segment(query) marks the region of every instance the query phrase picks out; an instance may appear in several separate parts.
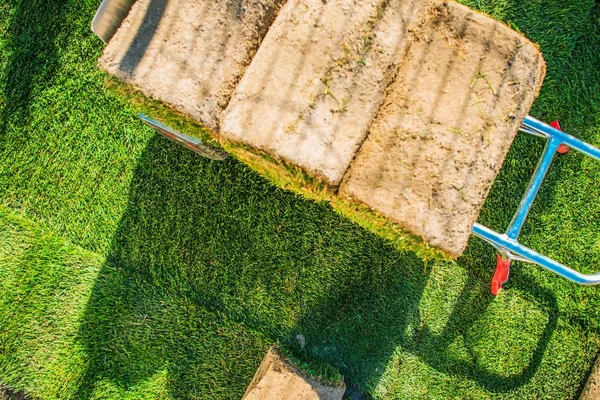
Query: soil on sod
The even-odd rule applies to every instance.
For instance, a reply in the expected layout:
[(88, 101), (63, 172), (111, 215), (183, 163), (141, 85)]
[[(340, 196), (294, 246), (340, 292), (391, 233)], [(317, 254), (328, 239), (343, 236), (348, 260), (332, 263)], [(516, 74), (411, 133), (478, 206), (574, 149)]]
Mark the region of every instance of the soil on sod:
[(457, 257), (464, 252), (474, 223), (506, 156), (522, 120), (527, 114), (540, 89), (545, 73), (545, 65), (539, 50), (520, 34), (460, 4), (447, 2), (426, 10), (419, 20), (420, 29), (413, 31), (413, 40), (382, 108), (341, 187), (342, 194), (367, 205), (435, 247), (441, 248)]
[(27, 400), (29, 399), (22, 390), (16, 391), (9, 388), (0, 384), (0, 400)]
[(266, 355), (249, 385), (244, 395), (243, 400), (279, 400), (283, 399), (306, 400), (341, 400), (345, 390), (345, 385), (343, 382), (336, 384), (329, 383), (318, 380), (295, 367), (274, 345)]
[(148, 96), (159, 98), (175, 108), (188, 114), (212, 129), (218, 129), (218, 122), (222, 112), (228, 103), (232, 93), (276, 15), (283, 0), (253, 0), (245, 2), (217, 1), (199, 1), (139, 0), (134, 5), (115, 36), (110, 41), (100, 62), (100, 66), (114, 76), (141, 89)]
[(354, 2), (335, 0), (324, 2), (320, 0), (291, 0), (286, 3), (237, 89), (224, 115), (221, 134), (225, 139), (255, 148), (296, 165), (334, 187), (338, 186), (366, 135), (371, 122), (385, 98), (385, 91), (395, 76), (398, 60), (402, 59), (408, 44), (408, 31), (422, 2), (418, 0), (373, 0)]

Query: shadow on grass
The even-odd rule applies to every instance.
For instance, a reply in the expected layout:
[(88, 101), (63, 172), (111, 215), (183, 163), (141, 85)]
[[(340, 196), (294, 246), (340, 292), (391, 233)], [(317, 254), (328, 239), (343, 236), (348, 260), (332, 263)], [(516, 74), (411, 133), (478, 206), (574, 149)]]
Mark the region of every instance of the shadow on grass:
[(9, 124), (22, 125), (28, 123), (32, 92), (36, 84), (45, 85), (50, 83), (59, 64), (57, 52), (61, 45), (58, 39), (68, 28), (64, 22), (68, 0), (17, 0), (16, 10), (11, 19), (8, 29), (9, 38), (7, 47), (10, 57), (3, 75), (6, 80), (3, 85), (2, 92), (4, 97), (1, 101), (2, 108), (0, 112), (0, 150), (4, 147), (7, 131)]
[[(537, 369), (556, 324), (557, 307), (554, 298), (532, 282), (521, 280), (517, 285), (548, 313), (548, 319), (528, 360), (516, 375), (500, 376), (479, 365), (475, 354), (468, 361), (455, 359), (446, 350), (458, 336), (465, 336), (492, 303), (487, 280), (467, 271), (467, 280), (461, 289), (450, 288), (458, 298), (443, 331), (435, 333), (428, 329), (427, 316), (421, 315), (420, 305), (432, 269), (414, 256), (400, 254), (387, 243), (335, 214), (328, 206), (309, 202), (273, 187), (234, 160), (218, 163), (205, 160), (158, 137), (151, 140), (138, 166), (132, 185), (129, 204), (116, 234), (112, 249), (92, 292), (79, 335), (90, 360), (77, 397), (84, 398), (105, 386), (132, 389), (160, 373), (166, 374), (170, 391), (177, 397), (240, 397), (271, 342), (280, 342), (305, 361), (332, 364), (365, 391), (374, 390), (397, 347), (410, 352), (440, 372), (472, 379), (491, 392), (505, 391), (526, 384)], [(300, 349), (296, 336), (303, 335), (307, 345)], [(471, 254), (471, 258), (484, 258), (484, 254)], [(475, 337), (467, 348), (477, 345)]]

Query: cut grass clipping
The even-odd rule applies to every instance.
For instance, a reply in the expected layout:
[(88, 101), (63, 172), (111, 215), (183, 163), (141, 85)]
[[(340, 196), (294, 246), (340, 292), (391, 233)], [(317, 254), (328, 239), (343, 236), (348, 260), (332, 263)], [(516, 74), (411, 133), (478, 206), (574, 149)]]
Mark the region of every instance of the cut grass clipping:
[[(214, 163), (172, 144), (141, 124), (133, 112), (106, 91), (103, 74), (95, 67), (103, 45), (88, 30), (98, 2), (85, 0), (18, 0), (0, 3), (0, 314), (0, 382), (38, 399), (169, 399), (174, 398), (239, 399), (271, 344), (278, 342), (314, 374), (342, 375), (364, 392), (381, 399), (499, 398), (504, 399), (571, 399), (577, 397), (600, 345), (600, 298), (598, 288), (576, 286), (534, 266), (515, 264), (505, 290), (495, 299), (488, 292), (495, 262), (493, 249), (474, 238), (460, 261), (425, 261), (411, 253), (399, 253), (391, 243), (339, 216), (326, 204), (313, 202), (277, 188), (235, 159)], [(467, 2), (518, 28), (542, 47), (550, 72), (532, 115), (545, 120), (559, 119), (565, 130), (593, 144), (600, 145), (600, 27), (598, 9), (593, 0), (528, 2), (513, 1)], [(600, 164), (571, 153), (556, 160), (522, 234), (523, 243), (588, 273), (600, 263)], [(497, 230), (507, 226), (538, 160), (544, 141), (519, 135), (479, 220)], [(295, 337), (304, 336), (303, 347)]]

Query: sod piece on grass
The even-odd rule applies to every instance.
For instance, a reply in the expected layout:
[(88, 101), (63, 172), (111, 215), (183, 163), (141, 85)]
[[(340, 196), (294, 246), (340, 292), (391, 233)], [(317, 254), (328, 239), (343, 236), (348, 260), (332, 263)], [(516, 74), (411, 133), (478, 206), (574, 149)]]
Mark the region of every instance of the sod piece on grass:
[(100, 67), (112, 75), (141, 89), (144, 94), (161, 100), (201, 122), (211, 129), (217, 129), (220, 116), (238, 82), (275, 17), (283, 0), (255, 0), (244, 2), (176, 0), (139, 0), (133, 6), (129, 14), (107, 47), (99, 63)]
[(226, 139), (253, 147), (298, 166), (332, 186), (337, 187), (355, 154), (365, 138), (370, 124), (385, 97), (385, 90), (394, 77), (396, 64), (402, 58), (408, 43), (407, 32), (422, 3), (418, 0), (369, 0), (360, 2), (343, 0), (289, 0), (282, 9), (238, 87), (223, 117), (221, 135)]
[(243, 400), (323, 400), (341, 400), (345, 391), (345, 384), (341, 382), (337, 384), (330, 384), (318, 380), (302, 372), (287, 359), (273, 345), (266, 355), (249, 385), (244, 395)]
[(419, 236), (431, 245), (458, 257), (464, 251), (473, 225), (505, 158), (522, 120), (527, 114), (540, 89), (545, 72), (545, 65), (538, 48), (524, 37), (506, 26), (457, 3), (435, 3), (423, 14), (419, 29), (414, 31), (410, 49), (365, 142), (352, 165), (341, 187), (341, 194), (384, 214), (390, 221)]

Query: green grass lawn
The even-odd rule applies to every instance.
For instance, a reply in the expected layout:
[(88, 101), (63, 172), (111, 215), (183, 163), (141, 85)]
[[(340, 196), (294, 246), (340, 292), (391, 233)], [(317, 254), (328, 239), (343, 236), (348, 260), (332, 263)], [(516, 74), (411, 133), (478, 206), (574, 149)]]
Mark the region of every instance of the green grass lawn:
[[(212, 163), (157, 136), (105, 90), (103, 74), (95, 67), (104, 45), (88, 30), (98, 0), (4, 0), (0, 4), (0, 382), (37, 398), (160, 399), (178, 398), (239, 399), (270, 344), (278, 342), (310, 365), (338, 371), (364, 391), (384, 399), (512, 398), (517, 399), (571, 399), (579, 393), (600, 346), (600, 293), (598, 288), (576, 286), (536, 267), (515, 263), (507, 288), (496, 299), (489, 294), (489, 283), (495, 265), (493, 249), (474, 238), (458, 262), (423, 261), (411, 254), (400, 254), (390, 244), (337, 215), (328, 205), (312, 202), (275, 188), (236, 160)], [(470, 1), (466, 3), (512, 25), (540, 45), (548, 63), (548, 78), (531, 114), (546, 120), (559, 119), (567, 132), (600, 146), (600, 11), (594, 0)], [(600, 264), (600, 164), (571, 153), (556, 162), (523, 231), (522, 242), (585, 272), (593, 272)], [(536, 138), (519, 136), (479, 220), (498, 230), (508, 225), (544, 144)], [(301, 350), (294, 337), (304, 334), (307, 345)]]

